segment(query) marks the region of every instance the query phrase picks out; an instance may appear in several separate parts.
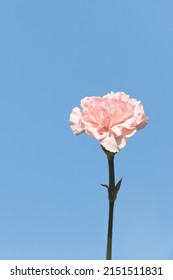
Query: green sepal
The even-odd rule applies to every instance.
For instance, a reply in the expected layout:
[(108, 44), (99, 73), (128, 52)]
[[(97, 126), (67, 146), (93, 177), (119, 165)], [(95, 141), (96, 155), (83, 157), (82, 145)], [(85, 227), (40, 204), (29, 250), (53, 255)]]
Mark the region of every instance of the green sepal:
[(111, 152), (107, 150), (101, 145), (101, 147), (104, 152), (107, 156), (107, 157), (109, 160), (113, 159), (116, 153), (112, 152)]

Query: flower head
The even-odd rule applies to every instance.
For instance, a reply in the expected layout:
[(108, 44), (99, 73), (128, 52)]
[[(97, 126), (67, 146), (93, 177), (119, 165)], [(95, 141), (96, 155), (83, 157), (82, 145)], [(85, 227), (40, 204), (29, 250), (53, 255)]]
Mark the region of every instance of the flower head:
[(81, 106), (82, 110), (76, 107), (72, 111), (70, 115), (70, 125), (74, 133), (74, 134), (78, 135), (84, 132), (92, 136), (97, 139), (104, 148), (109, 151), (115, 153), (121, 150), (126, 144), (127, 138), (131, 137), (136, 131), (145, 127), (148, 122), (148, 118), (145, 116), (143, 107), (140, 101), (138, 101), (135, 99), (131, 99), (126, 93), (122, 92), (112, 92), (100, 97), (94, 96), (90, 97), (86, 97), (81, 100)]

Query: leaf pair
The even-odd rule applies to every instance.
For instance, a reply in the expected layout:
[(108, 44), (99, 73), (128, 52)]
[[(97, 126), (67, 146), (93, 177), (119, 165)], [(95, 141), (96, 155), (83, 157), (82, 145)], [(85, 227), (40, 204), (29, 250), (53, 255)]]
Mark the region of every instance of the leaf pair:
[(108, 190), (109, 196), (109, 200), (111, 201), (115, 201), (117, 197), (118, 192), (120, 188), (122, 181), (122, 177), (115, 186), (116, 187), (109, 187), (105, 184), (101, 184), (102, 186), (107, 188)]

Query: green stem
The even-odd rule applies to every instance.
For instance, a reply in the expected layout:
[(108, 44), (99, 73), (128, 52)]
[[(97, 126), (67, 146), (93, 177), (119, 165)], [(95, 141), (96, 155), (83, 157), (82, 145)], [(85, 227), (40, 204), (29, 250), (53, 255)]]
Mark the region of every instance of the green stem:
[(110, 157), (112, 158), (108, 158), (108, 162), (109, 172), (109, 188), (114, 188), (115, 187), (115, 183), (114, 170), (114, 157)]
[(114, 168), (114, 157), (108, 157), (109, 175), (109, 186), (108, 190), (109, 194), (109, 216), (108, 227), (107, 244), (107, 249), (106, 260), (111, 260), (112, 258), (112, 241), (113, 223), (113, 212), (114, 208), (115, 196), (113, 195), (115, 191), (115, 185)]
[(106, 260), (111, 260), (112, 258), (112, 239), (113, 223), (113, 216), (114, 202), (110, 201), (109, 202), (109, 215), (108, 230), (107, 245), (107, 249)]

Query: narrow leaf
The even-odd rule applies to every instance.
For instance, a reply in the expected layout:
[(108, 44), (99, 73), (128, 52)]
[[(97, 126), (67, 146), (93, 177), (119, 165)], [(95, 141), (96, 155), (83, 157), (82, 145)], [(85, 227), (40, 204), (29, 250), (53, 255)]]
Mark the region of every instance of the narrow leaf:
[(105, 184), (101, 184), (101, 186), (108, 188), (109, 187)]
[(117, 194), (119, 190), (122, 182), (122, 177), (116, 185), (115, 187), (116, 189)]

